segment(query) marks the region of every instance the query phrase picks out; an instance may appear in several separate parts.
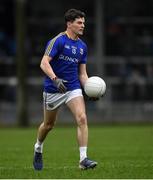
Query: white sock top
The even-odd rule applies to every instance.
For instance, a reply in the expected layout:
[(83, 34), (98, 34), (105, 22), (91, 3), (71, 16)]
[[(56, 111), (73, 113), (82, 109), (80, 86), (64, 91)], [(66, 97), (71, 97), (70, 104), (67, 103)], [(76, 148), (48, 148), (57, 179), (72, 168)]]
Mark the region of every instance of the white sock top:
[(80, 152), (80, 162), (86, 158), (87, 156), (87, 147), (81, 147), (79, 148)]

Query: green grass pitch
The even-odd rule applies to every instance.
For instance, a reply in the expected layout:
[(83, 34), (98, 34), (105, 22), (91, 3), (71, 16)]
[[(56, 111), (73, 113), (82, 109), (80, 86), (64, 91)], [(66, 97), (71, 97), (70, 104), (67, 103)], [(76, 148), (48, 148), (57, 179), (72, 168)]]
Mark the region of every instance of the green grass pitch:
[(82, 171), (78, 168), (79, 154), (76, 139), (76, 127), (59, 127), (57, 126), (48, 136), (44, 145), (44, 169), (38, 172), (33, 170), (32, 162), (33, 158), (33, 147), (36, 136), (37, 128), (22, 129), (0, 128), (0, 178), (14, 179), (12, 178), (21, 179), (25, 178), (36, 179), (59, 179), (93, 179), (102, 178), (109, 179), (113, 178), (118, 179), (122, 178), (124, 179), (129, 178), (133, 179), (136, 178), (149, 179), (153, 178), (153, 125), (143, 126), (105, 126), (101, 125), (97, 126), (89, 126), (89, 141), (88, 156), (99, 162), (98, 165), (95, 169)]

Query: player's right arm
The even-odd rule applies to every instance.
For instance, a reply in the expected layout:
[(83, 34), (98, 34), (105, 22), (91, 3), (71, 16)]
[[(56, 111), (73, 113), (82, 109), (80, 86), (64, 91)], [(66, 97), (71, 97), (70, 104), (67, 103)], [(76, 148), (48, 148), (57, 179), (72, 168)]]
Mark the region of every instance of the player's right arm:
[(49, 62), (53, 59), (49, 56), (47, 55), (44, 55), (41, 61), (40, 66), (40, 67), (47, 76), (50, 77), (51, 80), (53, 80), (55, 86), (58, 88), (59, 92), (64, 93), (65, 93), (67, 89), (64, 84), (64, 83), (68, 81), (66, 81), (57, 77), (54, 72)]
[(53, 59), (49, 56), (48, 55), (44, 55), (41, 61), (40, 66), (40, 67), (47, 76), (50, 77), (51, 80), (53, 80), (55, 86), (58, 88), (59, 92), (63, 93), (66, 92), (66, 88), (64, 84), (65, 81), (66, 83), (66, 81), (57, 77), (54, 72), (49, 62)]
[(60, 34), (48, 42), (47, 45), (44, 56), (43, 57), (40, 64), (40, 67), (47, 76), (52, 80), (54, 84), (61, 93), (65, 92), (67, 88), (66, 88), (64, 84), (66, 81), (57, 77), (50, 63), (55, 56), (57, 56), (60, 51), (60, 47), (62, 47), (62, 39), (59, 37), (62, 37), (62, 33), (60, 33)]
[(50, 61), (59, 53), (60, 49), (59, 49), (61, 42), (62, 42), (60, 37), (62, 36), (60, 34), (58, 35), (54, 38), (48, 41), (45, 49), (45, 52), (40, 64), (40, 67), (43, 71), (50, 79), (54, 79), (56, 76), (56, 75), (53, 70), (51, 66)]
[(40, 67), (43, 71), (49, 78), (53, 80), (54, 78), (55, 80), (56, 76), (49, 62), (53, 59), (49, 56), (48, 55), (44, 55), (41, 61), (40, 66)]

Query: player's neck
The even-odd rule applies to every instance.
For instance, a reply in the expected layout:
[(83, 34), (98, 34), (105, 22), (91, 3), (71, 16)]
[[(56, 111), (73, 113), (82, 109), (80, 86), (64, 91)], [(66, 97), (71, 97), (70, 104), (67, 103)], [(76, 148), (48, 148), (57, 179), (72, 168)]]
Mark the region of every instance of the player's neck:
[(78, 40), (79, 37), (75, 34), (72, 32), (68, 30), (65, 31), (65, 32), (68, 37), (69, 38), (73, 40)]

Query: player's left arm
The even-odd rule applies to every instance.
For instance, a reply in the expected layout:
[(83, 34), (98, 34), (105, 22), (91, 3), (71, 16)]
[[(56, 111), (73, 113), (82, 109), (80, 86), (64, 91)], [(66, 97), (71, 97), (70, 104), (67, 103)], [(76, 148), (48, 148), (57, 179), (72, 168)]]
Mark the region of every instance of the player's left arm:
[(86, 81), (88, 78), (86, 67), (86, 64), (80, 64), (79, 67), (79, 79), (81, 83), (81, 84), (83, 88)]

